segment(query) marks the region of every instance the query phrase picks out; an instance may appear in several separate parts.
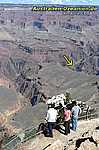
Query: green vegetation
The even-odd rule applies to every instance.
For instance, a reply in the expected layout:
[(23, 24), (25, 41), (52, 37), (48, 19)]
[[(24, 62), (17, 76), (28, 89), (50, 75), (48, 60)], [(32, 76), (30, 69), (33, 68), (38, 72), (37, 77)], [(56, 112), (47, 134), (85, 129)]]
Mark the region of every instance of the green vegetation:
[(33, 138), (34, 136), (35, 138), (35, 135), (37, 132), (36, 128), (34, 128), (28, 132), (25, 133), (25, 136), (24, 141), (27, 141), (28, 138), (28, 140)]

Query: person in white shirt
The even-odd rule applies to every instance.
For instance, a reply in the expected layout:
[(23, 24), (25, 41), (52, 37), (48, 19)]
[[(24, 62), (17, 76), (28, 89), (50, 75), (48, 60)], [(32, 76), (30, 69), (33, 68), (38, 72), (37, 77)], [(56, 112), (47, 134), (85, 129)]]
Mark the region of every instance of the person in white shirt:
[(51, 108), (48, 109), (47, 115), (46, 119), (48, 123), (49, 137), (53, 137), (53, 131), (51, 131), (55, 128), (58, 112), (57, 114), (57, 110), (53, 107), (55, 107), (55, 104), (51, 104)]

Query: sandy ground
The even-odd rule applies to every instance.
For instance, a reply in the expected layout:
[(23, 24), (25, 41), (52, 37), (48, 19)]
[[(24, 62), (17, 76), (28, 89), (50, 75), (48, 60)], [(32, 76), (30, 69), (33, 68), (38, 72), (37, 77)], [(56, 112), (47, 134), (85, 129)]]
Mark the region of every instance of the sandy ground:
[(54, 131), (54, 138), (44, 137), (42, 134), (36, 137), (36, 138), (29, 141), (23, 144), (22, 143), (20, 148), (17, 149), (20, 150), (42, 150), (50, 144), (54, 143), (56, 140), (60, 140), (65, 146), (66, 143), (70, 143), (70, 141), (73, 142), (73, 141), (75, 142), (78, 138), (82, 136), (82, 134), (87, 133), (90, 129), (90, 132), (94, 131), (94, 130), (98, 125), (99, 127), (99, 119), (91, 119), (93, 120), (83, 121), (79, 121), (78, 123), (78, 127), (76, 132), (75, 132), (71, 130), (71, 132), (68, 136), (64, 136), (66, 135), (60, 133), (59, 131), (55, 130)]

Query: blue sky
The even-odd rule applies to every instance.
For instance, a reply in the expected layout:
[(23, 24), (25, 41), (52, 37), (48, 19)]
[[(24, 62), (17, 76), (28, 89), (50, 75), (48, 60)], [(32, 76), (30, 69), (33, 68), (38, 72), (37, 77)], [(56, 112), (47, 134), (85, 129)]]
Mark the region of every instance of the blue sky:
[(28, 4), (66, 4), (81, 5), (99, 5), (99, 0), (0, 0), (0, 3), (8, 3), (21, 4), (25, 4), (23, 3)]

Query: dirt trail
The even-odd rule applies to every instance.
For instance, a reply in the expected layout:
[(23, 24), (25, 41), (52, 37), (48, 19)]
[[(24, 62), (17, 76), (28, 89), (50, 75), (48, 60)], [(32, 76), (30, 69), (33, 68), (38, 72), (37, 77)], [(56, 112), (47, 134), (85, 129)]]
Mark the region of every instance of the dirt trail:
[(18, 150), (42, 150), (49, 145), (54, 143), (56, 140), (60, 140), (64, 145), (72, 143), (76, 143), (75, 142), (80, 136), (81, 138), (83, 134), (86, 134), (86, 136), (88, 132), (90, 137), (90, 133), (93, 132), (96, 127), (99, 126), (99, 119), (91, 119), (93, 120), (83, 121), (79, 121), (78, 124), (78, 128), (76, 132), (75, 132), (71, 130), (71, 132), (68, 136), (64, 136), (66, 135), (60, 133), (59, 131), (55, 130), (54, 133), (54, 138), (44, 137), (42, 134), (38, 136), (34, 139), (31, 140), (23, 144), (20, 144), (22, 145), (18, 147)]

